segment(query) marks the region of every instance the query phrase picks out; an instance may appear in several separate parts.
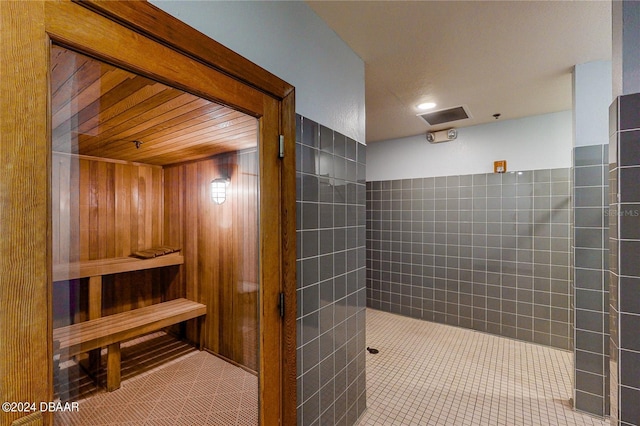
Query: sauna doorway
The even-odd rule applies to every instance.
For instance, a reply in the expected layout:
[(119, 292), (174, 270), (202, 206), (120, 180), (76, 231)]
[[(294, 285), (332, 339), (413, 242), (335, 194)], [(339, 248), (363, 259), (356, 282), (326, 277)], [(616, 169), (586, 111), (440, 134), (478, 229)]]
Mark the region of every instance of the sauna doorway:
[[(145, 421), (160, 420), (158, 411), (169, 411), (166, 418), (216, 424), (291, 424), (295, 416), (295, 277), (295, 213), (295, 191), (284, 191), (295, 181), (294, 158), (282, 159), (282, 135), (293, 138), (292, 101), (278, 100), (217, 70), (161, 42), (140, 36), (142, 30), (133, 31), (75, 4), (62, 3), (51, 6), (82, 21), (106, 27), (105, 31), (82, 32), (65, 24), (54, 27), (50, 33), (50, 197), (52, 282), (51, 287), (52, 395), (65, 402), (81, 399), (87, 408), (79, 419), (55, 417), (55, 423), (91, 424), (95, 419), (111, 414), (99, 411), (114, 394), (116, 401), (133, 396), (149, 402), (155, 393), (157, 398)], [(179, 25), (146, 4), (133, 4), (171, 25)], [(83, 418), (94, 405), (88, 394), (100, 394), (93, 418)], [(168, 409), (167, 400), (182, 400), (180, 414)], [(165, 368), (173, 372), (162, 380), (152, 376)], [(109, 32), (116, 38), (107, 41), (94, 35)], [(184, 370), (192, 381), (180, 378), (173, 370)], [(119, 407), (117, 421), (131, 421)], [(227, 400), (229, 407), (215, 400), (216, 394)], [(155, 385), (166, 380), (161, 396)], [(134, 418), (142, 413), (132, 406)], [(196, 399), (200, 406), (187, 406)]]
[[(210, 415), (235, 415), (258, 423), (258, 297), (259, 287), (258, 226), (258, 119), (68, 49), (55, 45), (51, 48), (52, 149), (53, 311), (53, 339), (58, 348), (54, 372), (55, 396), (64, 401), (74, 401), (105, 386), (109, 392), (120, 388), (119, 377), (124, 370), (131, 379), (193, 352), (168, 336), (176, 336), (217, 355), (238, 368), (224, 368), (226, 376), (205, 374), (190, 381), (198, 398), (208, 394), (204, 389), (215, 387), (208, 395), (219, 412)], [(111, 350), (120, 351), (119, 359), (112, 359)], [(89, 361), (77, 363), (88, 352)], [(168, 384), (165, 394), (175, 393)]]

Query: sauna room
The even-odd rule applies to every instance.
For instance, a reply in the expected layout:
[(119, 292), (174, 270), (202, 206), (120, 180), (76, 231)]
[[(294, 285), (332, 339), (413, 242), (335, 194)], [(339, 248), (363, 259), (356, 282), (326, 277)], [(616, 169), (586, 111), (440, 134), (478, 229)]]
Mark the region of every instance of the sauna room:
[[(258, 119), (225, 106), (61, 46), (51, 46), (51, 206), (54, 398), (64, 401), (85, 401), (85, 416), (93, 398), (121, 391), (130, 383), (141, 383), (153, 374), (199, 356), (207, 358), (192, 367), (202, 374), (207, 362), (219, 363), (210, 369), (241, 372), (218, 376), (226, 381), (239, 376), (243, 410), (254, 410), (246, 418), (258, 419), (259, 209)], [(215, 374), (204, 375), (191, 372), (191, 380), (213, 380)], [(246, 401), (253, 395), (253, 406)]]

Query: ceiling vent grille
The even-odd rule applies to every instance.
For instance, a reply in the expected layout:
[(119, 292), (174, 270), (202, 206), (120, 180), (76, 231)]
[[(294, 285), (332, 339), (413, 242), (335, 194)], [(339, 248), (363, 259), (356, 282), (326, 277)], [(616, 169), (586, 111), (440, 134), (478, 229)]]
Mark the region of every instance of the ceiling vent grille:
[(422, 114), (418, 114), (418, 116), (425, 120), (431, 126), (443, 124), (451, 122), (466, 119), (471, 117), (464, 106), (459, 106), (451, 108)]

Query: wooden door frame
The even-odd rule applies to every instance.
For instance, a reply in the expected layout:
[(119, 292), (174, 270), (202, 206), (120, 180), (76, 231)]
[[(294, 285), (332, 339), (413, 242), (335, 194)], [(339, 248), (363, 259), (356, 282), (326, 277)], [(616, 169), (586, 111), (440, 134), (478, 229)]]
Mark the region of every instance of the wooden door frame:
[[(1, 246), (4, 254), (0, 259), (0, 340), (3, 344), (0, 360), (0, 395), (4, 401), (40, 402), (52, 400), (53, 388), (52, 361), (53, 356), (51, 288), (50, 189), (49, 47), (52, 40), (120, 65), (117, 45), (112, 51), (100, 37), (108, 37), (111, 42), (118, 33), (127, 33), (130, 40), (140, 38), (184, 59), (171, 66), (201, 76), (203, 81), (188, 80), (195, 85), (177, 83), (179, 88), (228, 105), (260, 119), (261, 195), (267, 195), (261, 202), (261, 281), (270, 283), (260, 300), (261, 326), (271, 331), (277, 328), (278, 339), (265, 339), (264, 328), (260, 334), (261, 350), (279, 358), (279, 366), (261, 364), (260, 415), (262, 424), (296, 424), (296, 366), (295, 143), (295, 120), (294, 87), (150, 4), (145, 2), (111, 2), (89, 1), (76, 3), (64, 1), (0, 2), (0, 17), (3, 30), (3, 42), (0, 46), (1, 77), (0, 82), (1, 97), (0, 184)], [(52, 424), (51, 412), (24, 412), (0, 413), (0, 424)], [(166, 82), (161, 70), (154, 74), (127, 63), (131, 69)], [(278, 134), (284, 135), (286, 156), (278, 159)], [(278, 295), (282, 291), (285, 295), (284, 319), (279, 318)], [(279, 241), (278, 250), (265, 250), (268, 242)], [(211, 99), (211, 91), (216, 89), (219, 98)], [(105, 27), (100, 31), (93, 27), (98, 22)], [(239, 98), (238, 94), (247, 94), (249, 98)], [(279, 216), (267, 213), (280, 210)], [(262, 163), (270, 165), (262, 171)]]

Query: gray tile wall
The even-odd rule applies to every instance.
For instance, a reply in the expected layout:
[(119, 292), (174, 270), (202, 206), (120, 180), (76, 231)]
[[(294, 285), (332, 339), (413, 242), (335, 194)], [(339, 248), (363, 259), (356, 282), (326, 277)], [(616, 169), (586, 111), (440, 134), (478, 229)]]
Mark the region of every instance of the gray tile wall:
[(575, 336), (574, 363), (575, 405), (576, 409), (601, 416), (609, 413), (609, 287), (608, 212), (608, 144), (579, 147), (575, 148), (573, 153), (574, 175), (573, 181), (574, 219), (574, 310)]
[(570, 168), (499, 174), (488, 174), (367, 182), (367, 305), (377, 309), (438, 322), (465, 327), (566, 349), (572, 349), (571, 280), (571, 241)]
[(297, 184), (297, 299), (298, 303), (297, 326), (297, 353), (298, 425), (353, 425), (366, 407), (365, 370), (365, 318), (366, 296), (365, 239), (365, 146), (334, 131), (298, 115), (296, 140)]
[(618, 97), (610, 108), (610, 119), (611, 131), (609, 160), (610, 210), (609, 216), (610, 256), (610, 357), (611, 383), (611, 420), (613, 425), (640, 425), (640, 420), (640, 93)]

